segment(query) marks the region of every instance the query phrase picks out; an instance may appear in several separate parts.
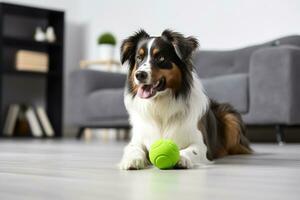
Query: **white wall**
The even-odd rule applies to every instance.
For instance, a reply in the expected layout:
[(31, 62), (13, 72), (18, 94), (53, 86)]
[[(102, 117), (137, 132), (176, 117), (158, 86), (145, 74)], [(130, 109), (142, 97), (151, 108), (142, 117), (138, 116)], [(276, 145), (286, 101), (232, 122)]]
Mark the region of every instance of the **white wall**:
[(91, 0), (89, 1), (81, 1), (81, 7), (83, 10), (83, 20), (89, 23), (87, 35), (86, 48), (86, 57), (93, 58), (97, 57), (96, 40), (98, 34), (106, 30), (114, 32), (119, 40), (123, 39), (134, 32), (139, 28), (145, 28), (150, 34), (159, 35), (166, 28), (170, 28), (188, 35), (196, 35), (203, 49), (230, 49), (261, 42), (285, 35), (296, 34), (300, 34), (300, 0), (253, 0), (249, 1), (239, 0), (157, 0), (128, 0), (124, 1), (110, 0)]

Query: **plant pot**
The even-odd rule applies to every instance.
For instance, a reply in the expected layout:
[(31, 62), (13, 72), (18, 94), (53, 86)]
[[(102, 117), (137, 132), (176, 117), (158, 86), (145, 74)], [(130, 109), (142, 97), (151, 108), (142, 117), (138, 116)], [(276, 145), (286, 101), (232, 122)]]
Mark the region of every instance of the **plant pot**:
[(115, 45), (114, 47), (114, 45), (106, 44), (100, 44), (102, 45), (98, 45), (99, 53), (99, 59), (102, 60), (106, 61), (107, 60), (112, 60), (114, 56)]

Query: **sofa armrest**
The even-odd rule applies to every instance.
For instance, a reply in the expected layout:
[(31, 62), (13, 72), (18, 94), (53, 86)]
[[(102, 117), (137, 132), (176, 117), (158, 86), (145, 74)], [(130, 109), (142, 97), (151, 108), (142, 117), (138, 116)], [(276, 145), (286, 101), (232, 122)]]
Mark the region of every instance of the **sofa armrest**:
[(250, 60), (249, 78), (250, 92), (250, 112), (252, 112), (252, 116), (257, 117), (261, 123), (268, 124), (273, 124), (277, 123), (282, 124), (295, 124), (300, 123), (300, 52), (300, 48), (292, 46), (278, 46), (276, 47), (264, 48), (254, 52)]
[(98, 90), (112, 88), (122, 88), (125, 86), (126, 74), (99, 71), (91, 70), (76, 70), (71, 73), (69, 79), (69, 98), (70, 102), (68, 102), (69, 118), (71, 123), (78, 126), (86, 120), (86, 116), (87, 108), (86, 110), (87, 100), (87, 96), (93, 92)]

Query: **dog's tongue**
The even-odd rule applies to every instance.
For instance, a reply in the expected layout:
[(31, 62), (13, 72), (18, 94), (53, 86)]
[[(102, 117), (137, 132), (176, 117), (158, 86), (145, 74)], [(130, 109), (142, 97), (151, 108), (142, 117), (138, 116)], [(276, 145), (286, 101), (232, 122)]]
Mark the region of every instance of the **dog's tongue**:
[(137, 94), (139, 97), (144, 99), (149, 98), (153, 95), (152, 92), (153, 92), (152, 90), (152, 86), (150, 85), (142, 85), (144, 86), (140, 86), (138, 89)]

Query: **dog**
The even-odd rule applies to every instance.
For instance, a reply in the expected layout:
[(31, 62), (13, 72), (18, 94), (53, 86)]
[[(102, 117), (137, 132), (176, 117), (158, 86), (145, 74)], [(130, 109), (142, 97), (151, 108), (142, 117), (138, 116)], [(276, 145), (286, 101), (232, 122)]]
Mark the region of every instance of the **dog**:
[(170, 139), (174, 141), (178, 146), (180, 150), (180, 159), (176, 165), (177, 168), (183, 168), (188, 169), (200, 164), (210, 163), (214, 159), (220, 158), (226, 155), (241, 154), (250, 154), (252, 151), (249, 145), (249, 142), (245, 135), (245, 128), (241, 116), (233, 107), (228, 104), (220, 104), (215, 101), (208, 98), (196, 73), (193, 68), (192, 59), (193, 52), (198, 48), (198, 42), (196, 38), (192, 37), (186, 37), (180, 33), (167, 29), (158, 37), (152, 37), (143, 30), (139, 30), (133, 35), (124, 40), (121, 46), (121, 63), (128, 65), (128, 70), (127, 81), (124, 94), (124, 100), (125, 106), (129, 114), (129, 118), (132, 129), (132, 138), (128, 145), (125, 147), (123, 156), (119, 165), (120, 169), (126, 170), (147, 168), (150, 164), (148, 154), (149, 149), (152, 143), (161, 138)]

